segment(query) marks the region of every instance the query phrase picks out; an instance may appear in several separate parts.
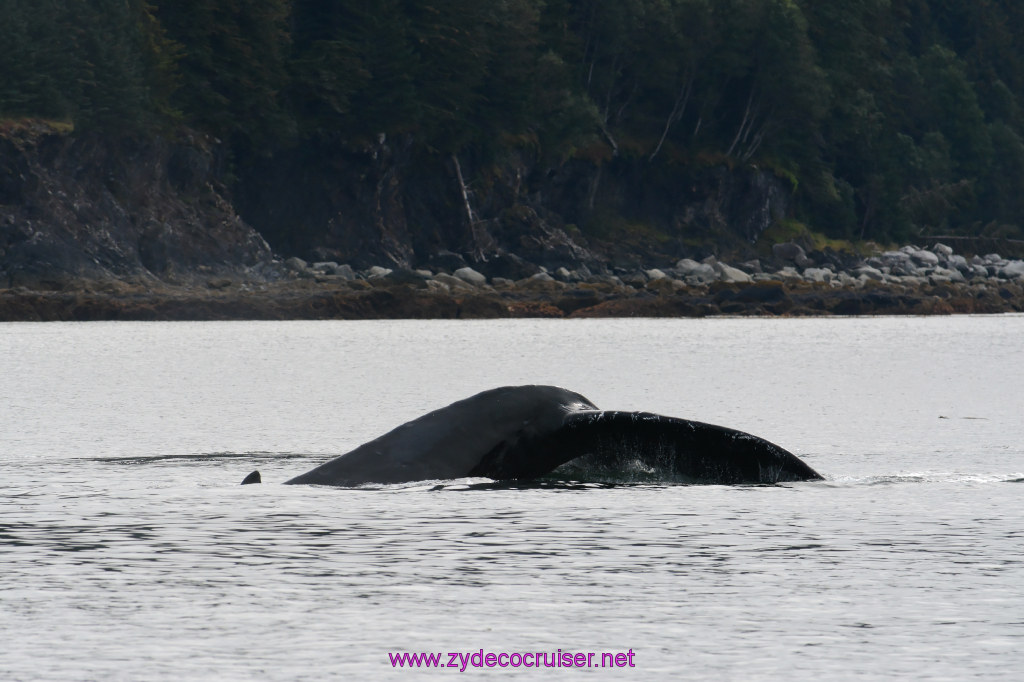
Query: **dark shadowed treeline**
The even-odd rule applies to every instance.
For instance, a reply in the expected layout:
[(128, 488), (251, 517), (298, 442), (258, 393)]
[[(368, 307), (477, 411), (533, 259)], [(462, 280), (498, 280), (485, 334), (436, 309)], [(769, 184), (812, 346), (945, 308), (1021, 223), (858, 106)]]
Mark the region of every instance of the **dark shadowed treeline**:
[(1012, 0), (294, 0), (5, 0), (0, 5), (0, 117), (34, 116), (70, 121), (77, 130), (149, 135), (184, 124), (224, 140), (238, 165), (278, 149), (315, 140), (327, 154), (398, 136), (410, 138), (421, 153), (496, 161), (511, 148), (525, 149), (552, 167), (573, 158), (600, 165), (618, 158), (666, 168), (756, 165), (788, 180), (796, 191), (798, 217), (831, 236), (900, 241), (921, 234), (1020, 236), (1024, 222), (1024, 41), (1024, 3)]

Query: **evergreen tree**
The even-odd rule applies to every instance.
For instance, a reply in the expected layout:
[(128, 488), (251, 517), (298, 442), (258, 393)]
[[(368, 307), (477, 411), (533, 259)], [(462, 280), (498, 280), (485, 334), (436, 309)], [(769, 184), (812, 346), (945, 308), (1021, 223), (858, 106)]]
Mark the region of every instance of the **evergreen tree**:
[(64, 38), (56, 30), (61, 4), (53, 2), (34, 2), (30, 0), (7, 0), (0, 4), (0, 65), (0, 115), (35, 115), (51, 117), (67, 116), (69, 105), (65, 98), (65, 88), (74, 79), (61, 69), (70, 67)]
[(344, 4), (319, 0), (299, 0), (294, 9), (293, 101), (306, 131), (322, 136), (340, 136), (354, 141), (375, 139), (378, 134), (393, 134), (414, 129), (419, 121), (421, 107), (418, 101), (415, 80), (420, 62), (413, 49), (408, 20), (399, 0), (353, 0)]
[(181, 45), (178, 65), (181, 75), (181, 85), (173, 101), (190, 123), (241, 145), (268, 140), (288, 134), (288, 123), (279, 93), (286, 85), (286, 68), (289, 41), (288, 24), (290, 4), (287, 0), (179, 0), (160, 4), (155, 15), (168, 37)]
[(123, 0), (94, 0), (90, 3), (69, 3), (67, 13), (63, 20), (64, 25), (69, 27), (78, 67), (72, 89), (73, 97), (72, 114), (77, 125), (95, 129), (143, 130), (152, 123), (152, 109), (146, 70), (136, 24), (132, 15), (132, 7)]
[(0, 11), (0, 117), (37, 116), (71, 120), (79, 130), (148, 132), (179, 121), (227, 140), (241, 165), (249, 154), (298, 141), (328, 143), (323, 149), (358, 147), (398, 134), (423, 154), (485, 162), (512, 145), (531, 144), (544, 163), (558, 164), (573, 156), (598, 164), (615, 157), (657, 173), (701, 172), (700, 164), (751, 165), (772, 169), (796, 183), (799, 216), (833, 235), (891, 240), (939, 230), (1019, 232), (1024, 222), (1024, 195), (1018, 187), (1024, 154), (1024, 4), (1013, 0), (497, 0), (92, 0), (3, 0)]

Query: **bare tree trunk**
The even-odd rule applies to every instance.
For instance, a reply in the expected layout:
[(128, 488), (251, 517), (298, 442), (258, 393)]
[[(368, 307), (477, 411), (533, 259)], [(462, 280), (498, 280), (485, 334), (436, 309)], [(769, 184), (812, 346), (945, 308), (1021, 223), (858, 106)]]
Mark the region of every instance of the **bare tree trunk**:
[[(751, 86), (743, 118), (738, 129), (735, 137), (726, 153), (727, 156), (731, 156), (734, 152), (735, 148), (749, 133), (749, 126), (753, 124), (752, 113), (752, 107), (754, 100), (754, 95), (755, 87)], [(755, 112), (753, 118), (757, 118)]]
[(456, 154), (453, 153), (451, 157), (453, 162), (460, 190), (473, 244), (473, 255), (479, 261), (486, 262), (486, 258), (481, 247), (478, 229), (479, 222), (472, 208), (470, 198), (470, 191), (467, 187), (461, 169), (461, 165)]
[[(774, 113), (774, 107), (762, 117), (761, 123), (748, 145), (745, 139), (750, 135), (745, 135), (743, 142), (747, 144), (746, 149), (741, 155), (742, 162), (747, 162), (752, 158), (762, 144), (765, 137), (771, 130), (771, 124)], [(754, 129), (753, 120), (748, 129), (748, 133)]]
[(602, 125), (601, 128), (601, 132), (605, 139), (609, 144), (612, 148), (613, 156), (617, 156), (619, 149), (617, 143), (608, 130), (606, 126)]
[(767, 124), (764, 124), (759, 131), (755, 134), (753, 139), (741, 156), (741, 161), (746, 162), (750, 160), (759, 148), (762, 143), (767, 131)]
[(620, 121), (625, 111), (632, 102), (635, 95), (638, 89), (638, 81), (634, 79), (632, 88), (628, 96), (616, 112), (614, 119), (615, 123)]
[(612, 63), (610, 71), (610, 79), (608, 89), (606, 93), (602, 115), (602, 121), (605, 125), (608, 122), (610, 106), (616, 83), (617, 77), (617, 73), (619, 66), (619, 56), (616, 55)]
[(596, 174), (592, 183), (588, 199), (588, 210), (592, 211), (594, 208), (595, 201), (603, 170), (603, 165), (598, 165)]
[(864, 240), (868, 225), (872, 219), (875, 211), (877, 194), (876, 190), (878, 183), (876, 178), (871, 178), (867, 184), (866, 189), (866, 197), (864, 203), (865, 208), (859, 238), (862, 242)]
[(469, 197), (469, 191), (466, 186), (462, 172), (460, 163), (454, 152), (451, 157), (453, 162), (463, 201), (464, 207), (469, 225), (472, 228), (476, 221), (475, 215), (472, 209)]
[(692, 73), (688, 79), (681, 88), (675, 100), (674, 105), (666, 121), (663, 132), (655, 149), (649, 157), (649, 162), (653, 161), (661, 149), (666, 139), (672, 125), (681, 119), (686, 108), (690, 95), (695, 77)]
[(593, 75), (594, 68), (596, 61), (596, 56), (597, 48), (592, 42), (594, 35), (594, 24), (596, 13), (596, 2), (592, 7), (586, 30), (586, 38), (582, 54), (584, 62), (589, 58), (590, 60), (586, 81), (586, 91), (589, 96), (590, 93), (590, 87)]

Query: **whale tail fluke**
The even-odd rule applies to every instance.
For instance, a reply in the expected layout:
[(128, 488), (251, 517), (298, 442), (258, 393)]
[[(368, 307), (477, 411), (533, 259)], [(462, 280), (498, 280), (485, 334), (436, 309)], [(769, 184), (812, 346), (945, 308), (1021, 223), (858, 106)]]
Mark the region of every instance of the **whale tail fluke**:
[(257, 484), (261, 483), (261, 476), (260, 471), (256, 470), (247, 475), (242, 481), (241, 485), (253, 484)]
[(570, 461), (577, 469), (620, 472), (639, 468), (691, 483), (746, 484), (773, 484), (790, 481), (822, 480), (822, 476), (793, 454), (773, 443), (747, 433), (715, 425), (642, 412), (580, 411), (567, 416), (564, 427), (557, 434), (563, 461)]
[[(603, 477), (608, 473), (613, 480), (669, 481), (692, 484), (772, 484), (789, 481), (822, 480), (820, 475), (793, 454), (757, 436), (724, 427), (650, 413), (599, 410), (582, 395), (553, 386), (522, 386), (491, 389), (428, 413), (284, 483), (345, 486), (481, 476), (497, 480), (526, 480), (544, 476), (567, 463), (585, 476)], [(256, 471), (245, 482), (259, 482)], [(558, 475), (577, 475), (563, 469)]]

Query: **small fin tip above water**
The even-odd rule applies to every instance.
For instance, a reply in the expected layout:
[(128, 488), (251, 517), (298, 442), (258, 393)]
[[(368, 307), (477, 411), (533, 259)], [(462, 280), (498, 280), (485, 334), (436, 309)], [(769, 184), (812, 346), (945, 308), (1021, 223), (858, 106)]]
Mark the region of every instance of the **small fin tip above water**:
[(253, 484), (257, 484), (261, 483), (261, 475), (259, 471), (255, 470), (246, 476), (241, 483), (241, 485)]

